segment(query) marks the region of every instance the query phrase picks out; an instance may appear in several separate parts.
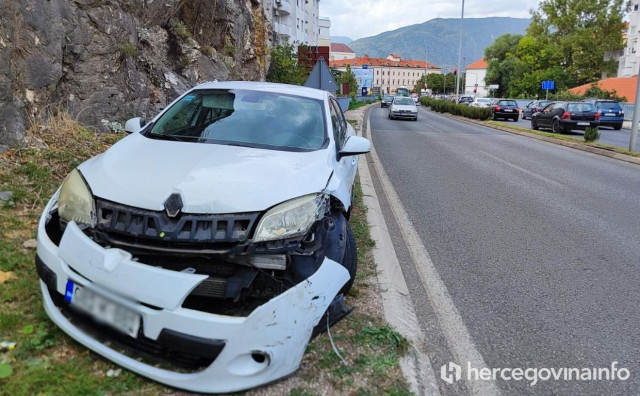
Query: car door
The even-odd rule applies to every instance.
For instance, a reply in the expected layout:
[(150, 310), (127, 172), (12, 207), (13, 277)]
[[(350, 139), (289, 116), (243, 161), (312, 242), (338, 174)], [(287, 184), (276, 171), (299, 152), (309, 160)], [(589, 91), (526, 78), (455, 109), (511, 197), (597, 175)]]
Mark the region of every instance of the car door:
[[(345, 203), (351, 201), (353, 185), (356, 177), (358, 161), (358, 156), (347, 156), (340, 158), (336, 157), (337, 165), (331, 180), (329, 187), (335, 190), (338, 197)], [(355, 131), (351, 125), (347, 122), (338, 103), (334, 98), (330, 98), (330, 105), (331, 123), (333, 130), (336, 154), (340, 151), (349, 137), (355, 135)]]
[(552, 122), (553, 116), (554, 103), (547, 105), (541, 112), (539, 117), (538, 118), (537, 122), (539, 126), (544, 127), (550, 127)]

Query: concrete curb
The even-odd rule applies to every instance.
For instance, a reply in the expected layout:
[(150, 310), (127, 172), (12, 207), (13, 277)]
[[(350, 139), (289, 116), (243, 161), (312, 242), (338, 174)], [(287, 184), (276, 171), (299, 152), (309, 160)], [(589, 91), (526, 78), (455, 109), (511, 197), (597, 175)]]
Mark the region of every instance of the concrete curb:
[[(586, 152), (611, 158), (638, 165), (640, 165), (640, 157), (635, 157), (609, 150), (601, 148), (583, 145), (579, 143), (575, 143), (543, 136), (523, 131), (516, 130), (505, 126), (505, 127), (488, 124), (484, 123), (486, 122), (466, 118), (445, 113), (438, 113), (438, 114), (459, 120), (465, 122), (499, 130), (506, 132), (539, 140), (562, 146), (567, 147)], [(428, 111), (434, 112), (433, 111), (424, 107)]]
[[(363, 195), (363, 201), (367, 208), (367, 221), (369, 225), (372, 238), (375, 242), (373, 254), (377, 269), (378, 290), (382, 300), (385, 319), (393, 328), (410, 341), (413, 347), (409, 354), (401, 359), (400, 363), (403, 374), (411, 386), (411, 390), (418, 395), (440, 395), (437, 381), (429, 358), (425, 352), (426, 347), (410, 294), (387, 227), (373, 183), (369, 167), (365, 156), (360, 156), (359, 163), (359, 174)], [(349, 111), (346, 118), (358, 121), (357, 133), (361, 136), (366, 110), (376, 105), (372, 104), (356, 110)]]

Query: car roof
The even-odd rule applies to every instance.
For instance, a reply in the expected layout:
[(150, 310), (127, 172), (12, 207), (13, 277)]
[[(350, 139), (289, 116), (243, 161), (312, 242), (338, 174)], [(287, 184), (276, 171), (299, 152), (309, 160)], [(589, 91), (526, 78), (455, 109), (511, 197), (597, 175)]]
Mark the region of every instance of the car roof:
[(294, 85), (265, 82), (239, 81), (229, 81), (219, 82), (215, 81), (213, 82), (207, 82), (194, 87), (193, 90), (202, 89), (234, 89), (251, 90), (286, 94), (305, 97), (319, 100), (323, 100), (328, 97), (329, 93), (327, 91)]

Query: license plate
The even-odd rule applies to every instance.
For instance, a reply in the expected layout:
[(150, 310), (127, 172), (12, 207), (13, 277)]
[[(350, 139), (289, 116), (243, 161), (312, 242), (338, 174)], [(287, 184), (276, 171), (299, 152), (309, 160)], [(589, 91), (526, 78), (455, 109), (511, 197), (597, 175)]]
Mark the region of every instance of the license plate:
[(76, 284), (72, 281), (68, 280), (66, 287), (65, 299), (70, 302), (71, 306), (90, 315), (97, 321), (108, 325), (136, 339), (140, 328), (141, 319), (140, 315), (131, 310), (100, 295), (95, 293), (89, 289)]
[(588, 122), (577, 122), (577, 125), (582, 126), (587, 126), (591, 124)]
[(613, 113), (605, 113), (604, 116), (614, 116), (617, 114)]
[(504, 109), (505, 112), (513, 112), (513, 110), (511, 109)]

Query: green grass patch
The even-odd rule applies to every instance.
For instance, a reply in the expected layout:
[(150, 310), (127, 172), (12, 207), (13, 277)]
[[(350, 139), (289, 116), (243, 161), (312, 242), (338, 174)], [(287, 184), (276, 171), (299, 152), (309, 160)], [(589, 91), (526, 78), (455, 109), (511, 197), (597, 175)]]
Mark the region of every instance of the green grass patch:
[(380, 100), (379, 99), (363, 101), (357, 101), (352, 99), (349, 103), (349, 109), (347, 110), (354, 110), (365, 106), (369, 104), (380, 102)]

